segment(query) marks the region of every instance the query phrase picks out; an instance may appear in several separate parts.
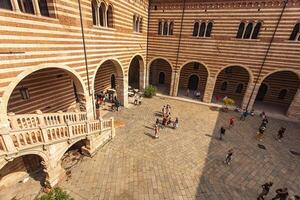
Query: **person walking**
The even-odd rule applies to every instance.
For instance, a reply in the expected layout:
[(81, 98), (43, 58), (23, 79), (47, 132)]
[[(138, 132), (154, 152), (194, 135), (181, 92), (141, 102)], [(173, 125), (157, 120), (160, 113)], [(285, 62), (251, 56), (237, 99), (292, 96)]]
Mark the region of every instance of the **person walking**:
[(262, 121), (261, 128), (262, 126), (266, 127), (268, 123), (269, 122), (267, 118), (265, 117)]
[(280, 142), (281, 142), (281, 138), (282, 139), (284, 134), (286, 130), (286, 128), (282, 127), (281, 127), (278, 132), (277, 136), (277, 140)]
[(225, 135), (226, 129), (222, 126), (220, 130), (220, 135), (219, 139), (222, 140), (224, 135)]
[(165, 104), (162, 109), (162, 113), (164, 117), (165, 116), (166, 108)]
[(231, 119), (230, 117), (229, 124), (229, 129), (231, 129), (234, 125), (234, 117), (232, 117)]
[(159, 138), (159, 134), (158, 136), (159, 132), (159, 128), (158, 125), (155, 125), (155, 138)]
[(262, 141), (264, 132), (266, 128), (267, 127), (261, 126), (259, 129), (259, 130), (256, 135), (256, 139), (260, 141)]
[(157, 117), (155, 125), (158, 125), (159, 127), (160, 122), (158, 118)]
[(266, 183), (261, 186), (263, 190), (262, 191), (259, 195), (257, 199), (258, 200), (264, 200), (264, 197), (268, 195), (266, 194), (268, 194), (270, 189), (273, 184), (272, 182), (268, 182)]
[(233, 149), (229, 149), (224, 162), (228, 165), (230, 165), (232, 159), (233, 153)]
[(241, 115), (240, 119), (241, 121), (245, 121), (246, 118), (248, 114), (249, 113), (245, 110), (244, 110)]
[(176, 129), (177, 129), (179, 125), (179, 120), (177, 116), (173, 124), (173, 128)]
[(277, 193), (275, 197), (271, 199), (274, 200), (279, 200), (277, 199), (282, 200), (287, 200), (288, 196), (289, 196), (288, 189), (286, 188), (282, 188), (284, 189), (277, 189), (276, 192)]

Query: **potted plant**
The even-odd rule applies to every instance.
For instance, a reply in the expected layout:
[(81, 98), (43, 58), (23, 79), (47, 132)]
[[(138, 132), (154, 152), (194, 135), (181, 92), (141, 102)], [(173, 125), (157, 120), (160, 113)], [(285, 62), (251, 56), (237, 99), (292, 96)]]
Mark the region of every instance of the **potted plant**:
[(222, 111), (227, 112), (229, 110), (228, 107), (228, 106), (232, 106), (236, 103), (235, 102), (233, 99), (226, 97), (223, 99), (223, 104), (226, 106), (222, 108)]
[(145, 88), (144, 92), (144, 96), (148, 98), (151, 98), (156, 95), (157, 89), (155, 86), (149, 85), (149, 86)]

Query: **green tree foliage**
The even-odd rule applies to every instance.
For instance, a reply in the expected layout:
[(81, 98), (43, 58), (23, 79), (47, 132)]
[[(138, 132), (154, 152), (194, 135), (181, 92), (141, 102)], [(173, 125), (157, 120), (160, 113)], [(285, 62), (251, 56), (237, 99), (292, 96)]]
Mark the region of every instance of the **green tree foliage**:
[(144, 92), (144, 96), (148, 98), (150, 98), (156, 95), (157, 89), (155, 86), (149, 85), (149, 86), (145, 88)]
[(59, 187), (53, 189), (47, 194), (43, 195), (43, 196), (36, 199), (37, 200), (74, 200), (74, 199), (70, 197), (67, 193), (60, 188), (57, 188)]

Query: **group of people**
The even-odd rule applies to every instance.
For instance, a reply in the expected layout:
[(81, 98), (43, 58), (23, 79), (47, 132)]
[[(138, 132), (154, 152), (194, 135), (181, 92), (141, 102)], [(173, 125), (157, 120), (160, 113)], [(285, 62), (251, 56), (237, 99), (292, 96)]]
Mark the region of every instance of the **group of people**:
[[(275, 191), (276, 193), (275, 197), (272, 198), (272, 200), (300, 200), (300, 196), (296, 195), (289, 197), (288, 188), (280, 188)], [(273, 182), (267, 182), (260, 187), (262, 187), (262, 191), (259, 195), (257, 199), (258, 200), (264, 200), (265, 198), (265, 196), (267, 196), (273, 184)]]
[(143, 97), (137, 93), (135, 93), (134, 96), (134, 105), (141, 105), (142, 103), (142, 99)]
[[(193, 95), (194, 97), (199, 98), (201, 97), (201, 94), (199, 90), (194, 90)], [(188, 88), (186, 91), (186, 96), (190, 96), (190, 91)]]
[(179, 120), (177, 116), (174, 121), (172, 121), (171, 116), (171, 107), (168, 103), (167, 105), (164, 105), (162, 109), (162, 113), (163, 119), (161, 123), (160, 122), (160, 121), (157, 117), (155, 124), (155, 129), (154, 127), (155, 133), (155, 138), (158, 138), (159, 136), (159, 131), (160, 127), (163, 128), (171, 125), (174, 129), (178, 128), (179, 124)]
[(120, 101), (118, 100), (116, 96), (115, 96), (111, 93), (107, 93), (101, 92), (96, 95), (96, 101), (95, 103), (96, 109), (100, 109), (101, 107), (105, 105), (105, 103), (107, 100), (111, 102), (112, 103), (111, 108), (112, 111), (119, 111), (119, 109), (121, 105)]
[[(300, 200), (300, 197), (296, 195), (292, 197), (289, 197), (288, 190), (287, 188), (276, 189), (276, 196), (271, 200)], [(256, 139), (262, 141), (263, 136), (264, 132), (266, 129), (269, 122), (265, 112), (263, 112), (259, 115), (262, 119), (262, 121), (258, 131), (256, 135)], [(262, 185), (263, 190), (259, 195), (257, 199), (258, 200), (263, 200), (265, 196), (269, 193), (270, 187), (274, 184), (271, 182), (269, 182)], [(228, 165), (230, 165), (231, 162), (233, 157), (234, 149), (232, 148), (230, 149), (229, 149), (225, 157), (224, 163)], [(281, 127), (278, 132), (276, 138), (279, 142), (280, 142), (283, 137), (286, 130), (286, 128), (285, 127)], [(243, 121), (246, 119), (247, 115), (254, 115), (254, 110), (249, 113), (245, 111), (242, 111), (240, 120)], [(220, 131), (219, 139), (222, 140), (225, 135), (226, 129), (224, 126), (221, 126)], [(235, 118), (231, 117), (229, 120), (229, 124), (228, 129), (230, 129), (234, 126), (235, 122)]]

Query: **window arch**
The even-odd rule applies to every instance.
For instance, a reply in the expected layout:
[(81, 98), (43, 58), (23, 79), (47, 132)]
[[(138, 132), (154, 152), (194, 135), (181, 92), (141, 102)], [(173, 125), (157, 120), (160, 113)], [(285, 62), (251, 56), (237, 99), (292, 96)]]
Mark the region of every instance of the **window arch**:
[(18, 4), (21, 11), (22, 12), (24, 13), (35, 14), (34, 9), (33, 3), (32, 0), (18, 0)]
[(139, 27), (139, 32), (142, 32), (143, 20), (143, 18), (140, 18)]
[(96, 4), (95, 0), (94, 0), (91, 2), (92, 12), (93, 25), (97, 25), (97, 2)]
[(11, 10), (13, 10), (12, 3), (11, 5), (11, 0), (1, 0), (0, 3), (0, 8)]
[(239, 84), (238, 85), (236, 89), (235, 93), (241, 94), (243, 90), (244, 85), (241, 83)]
[(113, 9), (111, 5), (109, 5), (106, 13), (107, 17), (107, 27), (111, 27), (112, 29), (113, 25)]
[(49, 12), (47, 2), (47, 0), (38, 0), (38, 3), (41, 15), (44, 16), (50, 17), (49, 16)]
[[(299, 23), (295, 24), (295, 25), (291, 34), (289, 40), (296, 40), (297, 38), (297, 36), (300, 31), (300, 23)], [(300, 40), (300, 37), (297, 39)]]
[(196, 22), (194, 23), (193, 36), (198, 36), (199, 28), (199, 22)]
[(249, 39), (250, 38), (252, 31), (253, 27), (253, 23), (249, 23), (246, 28), (244, 35), (244, 37), (242, 38)]
[(278, 99), (282, 100), (285, 99), (286, 95), (287, 97), (288, 90), (287, 89), (283, 89), (279, 92)]
[(262, 26), (261, 22), (259, 22), (255, 25), (252, 35), (251, 39), (252, 38), (253, 39), (257, 39), (258, 37), (258, 35), (260, 31), (261, 26)]
[(163, 35), (167, 35), (168, 33), (168, 22), (164, 22), (163, 31)]
[(173, 35), (174, 22), (170, 22), (169, 27), (169, 35)]
[(158, 35), (162, 35), (162, 23), (163, 22), (159, 21), (158, 28)]
[(242, 38), (243, 36), (244, 31), (245, 27), (245, 23), (243, 22), (241, 22), (239, 26), (238, 31), (236, 37), (237, 38)]
[(226, 91), (227, 89), (227, 85), (228, 85), (226, 81), (221, 84), (221, 89), (220, 87), (221, 91)]
[(210, 21), (207, 25), (205, 36), (206, 37), (211, 37), (211, 33), (213, 25), (212, 21), (211, 23)]
[(99, 16), (100, 22), (100, 26), (105, 26), (105, 22), (106, 8), (105, 4), (103, 2), (100, 4), (99, 11)]
[(205, 34), (206, 24), (205, 22), (202, 22), (200, 26), (199, 37), (204, 37)]

